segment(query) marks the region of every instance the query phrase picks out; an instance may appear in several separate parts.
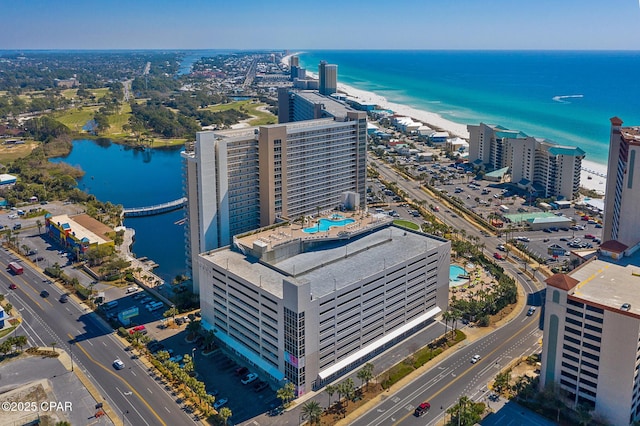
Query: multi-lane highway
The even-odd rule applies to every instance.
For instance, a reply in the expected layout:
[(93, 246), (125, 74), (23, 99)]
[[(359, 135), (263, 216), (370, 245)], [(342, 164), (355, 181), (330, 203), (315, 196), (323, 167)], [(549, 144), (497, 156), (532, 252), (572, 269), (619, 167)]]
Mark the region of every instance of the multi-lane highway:
[[(535, 315), (528, 317), (523, 311), (518, 317), (499, 329), (469, 344), (464, 344), (455, 352), (424, 374), (393, 394), (389, 395), (380, 403), (352, 424), (362, 426), (392, 425), (399, 424), (418, 425), (433, 424), (442, 419), (447, 408), (456, 403), (461, 396), (468, 396), (475, 400), (485, 401), (487, 393), (487, 384), (513, 359), (539, 351), (539, 341), (542, 335), (539, 322), (541, 309)], [(511, 276), (515, 277), (526, 293), (527, 303), (538, 306), (542, 304), (542, 284), (531, 281), (520, 269), (520, 264), (502, 260), (501, 265)], [(485, 237), (474, 227), (460, 217), (454, 217), (444, 209), (435, 214), (445, 223), (458, 229), (466, 229), (467, 235), (478, 236), (483, 244), (492, 252), (500, 242), (496, 237)], [(427, 198), (416, 183), (399, 178), (395, 172), (382, 162), (376, 162), (383, 179), (395, 183), (412, 198), (418, 200)], [(431, 411), (421, 418), (413, 417), (414, 408), (423, 401), (430, 401)], [(476, 363), (471, 363), (471, 358), (475, 355), (480, 355), (480, 360)]]
[[(7, 299), (18, 310), (24, 321), (17, 333), (26, 335), (31, 345), (50, 347), (52, 343), (72, 354), (74, 368), (81, 369), (97, 389), (104, 401), (110, 405), (117, 419), (112, 419), (117, 425), (124, 420), (125, 425), (184, 425), (193, 424), (194, 420), (184, 412), (169, 393), (149, 375), (147, 368), (138, 360), (132, 360), (120, 342), (114, 335), (113, 330), (91, 311), (86, 310), (72, 299), (67, 303), (60, 303), (59, 298), (62, 293), (55, 285), (47, 283), (42, 275), (23, 262), (24, 274), (15, 275), (0, 267), (0, 281)], [(0, 265), (6, 265), (16, 257), (6, 250), (0, 250)], [(117, 357), (125, 362), (125, 369), (115, 370), (112, 364)], [(48, 297), (41, 297), (42, 289), (50, 292)], [(9, 290), (9, 283), (16, 283), (16, 290)]]

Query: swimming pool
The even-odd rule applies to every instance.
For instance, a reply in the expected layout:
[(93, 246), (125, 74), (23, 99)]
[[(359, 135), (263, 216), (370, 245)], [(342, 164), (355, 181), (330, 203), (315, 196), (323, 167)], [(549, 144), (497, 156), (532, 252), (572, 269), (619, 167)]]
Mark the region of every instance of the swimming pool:
[(468, 279), (462, 279), (457, 277), (467, 275), (465, 269), (457, 265), (456, 265), (451, 264), (449, 270), (449, 279), (450, 283), (455, 283), (457, 284), (468, 281)]
[(323, 218), (319, 220), (318, 225), (308, 228), (304, 228), (302, 232), (309, 233), (314, 233), (324, 231), (328, 231), (332, 227), (342, 227), (355, 222), (355, 219), (349, 219), (335, 220)]

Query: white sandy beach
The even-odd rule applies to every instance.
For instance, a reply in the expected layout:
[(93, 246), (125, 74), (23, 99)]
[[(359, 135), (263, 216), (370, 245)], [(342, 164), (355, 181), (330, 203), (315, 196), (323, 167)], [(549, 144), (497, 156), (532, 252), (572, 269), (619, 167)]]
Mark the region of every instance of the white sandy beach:
[[(465, 125), (448, 120), (435, 113), (417, 109), (406, 105), (390, 102), (384, 97), (371, 92), (361, 90), (338, 82), (338, 90), (347, 94), (365, 101), (373, 103), (385, 109), (389, 109), (398, 114), (407, 116), (428, 126), (435, 129), (440, 129), (449, 132), (452, 136), (457, 136), (469, 140), (469, 133)], [(582, 161), (581, 186), (598, 192), (604, 194), (606, 183), (607, 166), (602, 164), (596, 163), (588, 160), (588, 153), (587, 159)], [(281, 61), (285, 65), (289, 66), (289, 58), (294, 55), (299, 55), (305, 52), (297, 52), (283, 57)], [(307, 71), (307, 74), (312, 77), (317, 78), (317, 73)]]

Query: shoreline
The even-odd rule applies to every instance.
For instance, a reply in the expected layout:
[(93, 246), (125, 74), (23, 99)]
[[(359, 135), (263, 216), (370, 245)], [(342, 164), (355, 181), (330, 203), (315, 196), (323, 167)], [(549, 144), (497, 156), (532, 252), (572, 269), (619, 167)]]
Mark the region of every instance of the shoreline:
[[(350, 96), (369, 102), (373, 103), (385, 109), (389, 109), (400, 115), (407, 116), (432, 128), (440, 129), (448, 132), (452, 136), (457, 136), (467, 140), (469, 139), (469, 133), (465, 124), (457, 123), (442, 117), (436, 113), (389, 101), (383, 96), (342, 83), (338, 83), (338, 90), (345, 93)], [(607, 165), (584, 159), (582, 165), (580, 184), (581, 187), (598, 192), (599, 194), (604, 195), (606, 184)], [(296, 52), (285, 56), (280, 60), (283, 65), (289, 66), (289, 58), (295, 55), (299, 55), (305, 52)], [(307, 71), (307, 75), (314, 78), (318, 78), (317, 73)]]

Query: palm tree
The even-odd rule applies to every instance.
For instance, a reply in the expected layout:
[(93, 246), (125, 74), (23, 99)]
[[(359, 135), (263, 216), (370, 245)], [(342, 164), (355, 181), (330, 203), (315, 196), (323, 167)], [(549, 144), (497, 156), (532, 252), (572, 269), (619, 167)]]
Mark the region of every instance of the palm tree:
[(448, 329), (448, 324), (451, 319), (452, 321), (452, 315), (450, 311), (448, 310), (447, 310), (442, 313), (442, 318), (445, 322), (445, 336), (446, 336)]
[(219, 411), (219, 415), (223, 420), (225, 426), (227, 425), (227, 423), (228, 419), (232, 416), (232, 412), (230, 408), (228, 407), (222, 407)]
[(284, 386), (277, 391), (276, 396), (283, 401), (283, 406), (288, 406), (289, 402), (295, 397), (295, 387), (292, 382), (287, 382)]
[(14, 340), (16, 346), (18, 346), (22, 351), (22, 347), (26, 345), (28, 342), (27, 337), (23, 335), (19, 336), (17, 336)]
[(373, 364), (369, 363), (368, 363), (364, 365), (362, 369), (358, 371), (357, 376), (362, 382), (361, 384), (365, 384), (366, 382), (367, 389), (368, 391), (368, 385), (369, 381), (373, 378), (373, 368), (374, 368)]
[(345, 397), (345, 401), (348, 405), (348, 400), (349, 400), (353, 397), (355, 389), (353, 381), (351, 378), (347, 378), (347, 379), (338, 385), (341, 387), (341, 392)]
[(331, 404), (331, 399), (333, 395), (337, 391), (336, 386), (331, 385), (327, 385), (325, 388), (325, 392), (329, 395), (329, 403), (328, 405), (330, 408)]
[(186, 327), (186, 332), (187, 330), (188, 335), (197, 335), (200, 331), (202, 329), (200, 320), (196, 320), (188, 323)]
[(320, 423), (320, 419), (322, 415), (323, 410), (319, 403), (315, 400), (311, 400), (307, 402), (302, 406), (302, 412), (306, 418), (308, 418), (310, 423), (312, 424), (316, 423)]

